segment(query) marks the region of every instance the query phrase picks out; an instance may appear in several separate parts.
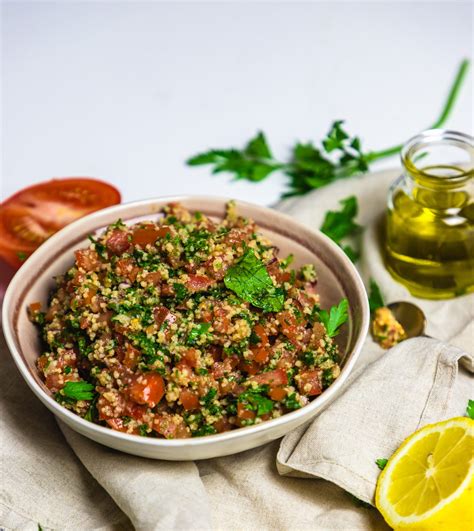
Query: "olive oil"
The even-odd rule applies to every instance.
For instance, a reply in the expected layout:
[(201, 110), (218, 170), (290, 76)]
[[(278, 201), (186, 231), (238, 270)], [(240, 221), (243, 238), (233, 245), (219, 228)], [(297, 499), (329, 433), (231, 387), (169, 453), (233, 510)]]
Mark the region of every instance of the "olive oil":
[[(390, 190), (386, 223), (386, 265), (391, 274), (408, 288), (413, 295), (424, 298), (440, 299), (453, 297), (474, 291), (474, 219), (472, 150), (470, 152), (470, 162), (467, 167), (448, 164), (442, 164), (415, 166), (412, 161), (417, 149), (413, 149), (414, 138), (410, 141), (412, 150), (401, 154), (406, 172), (392, 186)], [(456, 132), (456, 139), (463, 143), (468, 139), (470, 143), (468, 148), (473, 149), (472, 138)], [(422, 146), (426, 154), (427, 142), (424, 138)]]

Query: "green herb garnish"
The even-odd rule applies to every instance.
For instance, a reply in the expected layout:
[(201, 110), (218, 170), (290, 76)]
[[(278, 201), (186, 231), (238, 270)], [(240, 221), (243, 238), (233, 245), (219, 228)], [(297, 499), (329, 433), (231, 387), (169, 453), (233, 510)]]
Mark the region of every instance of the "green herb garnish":
[(284, 300), (284, 291), (275, 287), (271, 278), (265, 266), (256, 256), (253, 250), (248, 247), (241, 259), (228, 270), (224, 278), (224, 282), (227, 288), (233, 291), (242, 299), (267, 312), (278, 312), (283, 308)]
[(388, 461), (389, 460), (384, 458), (380, 458), (375, 461), (380, 470), (383, 470), (385, 467)]
[(283, 401), (283, 405), (288, 409), (292, 410), (301, 408), (301, 405), (297, 399), (296, 394), (297, 393), (292, 393), (286, 397)]
[(275, 170), (281, 168), (283, 165), (275, 161), (269, 148), (264, 134), (260, 132), (256, 136), (247, 143), (243, 150), (233, 149), (225, 149), (211, 150), (207, 152), (196, 155), (188, 160), (187, 164), (191, 166), (210, 164), (214, 166), (212, 173), (215, 174), (223, 172), (229, 172), (234, 174), (235, 178), (257, 182), (264, 179)]
[[(402, 145), (397, 145), (380, 151), (364, 152), (359, 137), (349, 135), (343, 128), (343, 120), (338, 120), (333, 123), (324, 139), (317, 147), (311, 142), (297, 143), (293, 146), (290, 159), (286, 162), (278, 161), (273, 155), (263, 132), (260, 132), (241, 149), (234, 148), (226, 149), (213, 149), (190, 158), (186, 163), (191, 166), (211, 165), (213, 174), (227, 172), (233, 175), (235, 179), (242, 179), (254, 182), (262, 181), (277, 170), (281, 170), (289, 179), (289, 187), (284, 197), (302, 195), (314, 189), (320, 188), (340, 179), (347, 178), (367, 171), (370, 164), (375, 161), (395, 155), (400, 152)], [(441, 113), (439, 117), (428, 129), (439, 128), (447, 121), (469, 67), (468, 59), (461, 62)]]
[(354, 195), (340, 201), (342, 208), (340, 211), (328, 211), (321, 227), (321, 231), (329, 237), (342, 248), (352, 261), (356, 261), (359, 257), (358, 252), (348, 245), (342, 245), (341, 242), (344, 238), (355, 235), (360, 230), (360, 226), (355, 223), (353, 219), (357, 216), (358, 208), (357, 199)]
[(17, 251), (17, 256), (20, 261), (23, 262), (28, 258), (28, 254), (25, 252), (21, 251)]
[(260, 393), (264, 390), (258, 389), (250, 389), (239, 395), (238, 400), (239, 402), (243, 403), (246, 409), (256, 412), (257, 416), (260, 416), (268, 413), (272, 411), (274, 405), (273, 401), (266, 397)]
[(374, 279), (370, 279), (370, 285), (369, 298), (368, 296), (370, 311), (373, 312), (380, 307), (384, 307), (385, 305), (383, 298), (381, 294), (380, 289)]
[(207, 333), (212, 324), (209, 323), (199, 323), (198, 325), (191, 330), (187, 338), (186, 343), (189, 346), (195, 345), (199, 337)]
[(474, 420), (474, 400), (469, 400), (466, 409), (466, 413), (468, 417)]
[(92, 400), (94, 397), (94, 391), (95, 387), (94, 385), (84, 381), (77, 382), (67, 382), (64, 387), (60, 392), (60, 394), (68, 398), (76, 401), (85, 400)]
[(319, 310), (319, 316), (321, 321), (325, 326), (327, 333), (329, 337), (333, 337), (337, 335), (339, 331), (340, 326), (345, 323), (348, 319), (348, 300), (344, 299), (336, 306), (331, 307), (329, 312), (326, 310)]

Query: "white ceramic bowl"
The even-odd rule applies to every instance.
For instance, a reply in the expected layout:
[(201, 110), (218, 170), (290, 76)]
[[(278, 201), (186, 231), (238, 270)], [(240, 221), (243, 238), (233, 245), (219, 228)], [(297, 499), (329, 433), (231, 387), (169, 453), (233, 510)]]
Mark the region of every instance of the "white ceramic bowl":
[(280, 437), (313, 418), (332, 402), (341, 391), (358, 357), (368, 329), (369, 311), (366, 292), (358, 272), (342, 250), (321, 232), (311, 230), (285, 215), (269, 209), (237, 201), (238, 212), (254, 219), (262, 230), (280, 249), (282, 257), (291, 252), (295, 255), (295, 265), (314, 263), (318, 272), (318, 285), (322, 307), (328, 307), (339, 302), (342, 297), (348, 297), (351, 318), (336, 339), (343, 354), (341, 374), (329, 388), (306, 406), (278, 418), (256, 425), (214, 435), (189, 439), (171, 440), (148, 438), (126, 434), (88, 422), (59, 405), (40, 379), (34, 362), (40, 354), (40, 343), (36, 327), (27, 318), (27, 307), (32, 302), (41, 301), (45, 308), (49, 291), (54, 285), (53, 277), (62, 273), (74, 263), (73, 250), (88, 245), (87, 235), (99, 231), (119, 218), (127, 223), (156, 218), (163, 205), (171, 201), (179, 202), (192, 211), (198, 210), (213, 218), (223, 218), (226, 200), (222, 198), (184, 196), (153, 199), (114, 206), (89, 215), (67, 226), (44, 243), (23, 265), (12, 280), (5, 295), (3, 309), (3, 327), (7, 343), (16, 364), (27, 384), (41, 401), (62, 421), (77, 432), (106, 446), (132, 454), (152, 458), (170, 460), (186, 460), (203, 459), (232, 454), (258, 446)]

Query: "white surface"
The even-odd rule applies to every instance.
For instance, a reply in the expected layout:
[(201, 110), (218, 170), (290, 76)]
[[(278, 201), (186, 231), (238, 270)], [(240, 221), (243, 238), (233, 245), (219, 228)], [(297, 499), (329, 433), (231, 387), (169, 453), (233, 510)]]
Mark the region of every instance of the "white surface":
[[(269, 204), (277, 199), (284, 187), (284, 178), (278, 175), (259, 185), (230, 182), (228, 176), (211, 177), (209, 168), (186, 168), (184, 159), (209, 147), (240, 146), (260, 128), (267, 133), (275, 154), (283, 157), (294, 140), (320, 140), (334, 119), (346, 118), (348, 130), (361, 136), (367, 149), (381, 149), (402, 141), (429, 125), (437, 116), (460, 59), (472, 55), (473, 16), (471, 3), (273, 3), (109, 3), (83, 2), (65, 3), (10, 2), (2, 4), (2, 198), (24, 186), (53, 176), (95, 176), (109, 180), (121, 190), (125, 200), (180, 193), (213, 193)], [(468, 133), (473, 131), (473, 87), (471, 74), (448, 125)], [(384, 167), (398, 164), (397, 158), (384, 162)]]

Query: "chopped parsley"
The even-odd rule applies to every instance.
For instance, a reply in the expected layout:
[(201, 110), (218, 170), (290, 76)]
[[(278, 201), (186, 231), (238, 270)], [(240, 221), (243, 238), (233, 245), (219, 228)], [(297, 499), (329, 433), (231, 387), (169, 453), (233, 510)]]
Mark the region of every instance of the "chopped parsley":
[(186, 343), (188, 346), (192, 346), (196, 344), (198, 339), (203, 335), (207, 333), (211, 326), (211, 324), (209, 323), (198, 323), (189, 333), (187, 338)]

